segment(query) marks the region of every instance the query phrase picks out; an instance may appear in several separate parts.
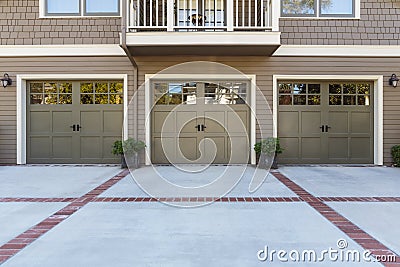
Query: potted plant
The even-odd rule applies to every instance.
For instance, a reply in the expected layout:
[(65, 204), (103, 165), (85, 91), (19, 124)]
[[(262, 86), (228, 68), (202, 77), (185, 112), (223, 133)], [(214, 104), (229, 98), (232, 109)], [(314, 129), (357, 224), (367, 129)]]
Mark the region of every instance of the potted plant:
[(138, 153), (146, 147), (145, 143), (139, 140), (136, 140), (132, 138), (128, 138), (127, 140), (122, 141), (118, 140), (114, 142), (112, 152), (115, 155), (120, 155), (121, 157), (121, 164), (122, 168), (127, 168), (127, 158), (129, 161), (129, 167), (134, 168), (139, 168), (140, 165)]
[(270, 137), (260, 141), (255, 144), (254, 149), (259, 159), (259, 167), (262, 168), (267, 168), (269, 165), (269, 158), (273, 158), (273, 161), (271, 167), (273, 169), (277, 169), (278, 165), (277, 156), (283, 152), (283, 150), (280, 145), (279, 138), (276, 138)]
[(391, 148), (391, 152), (393, 159), (395, 168), (396, 167), (400, 167), (400, 145), (396, 145)]

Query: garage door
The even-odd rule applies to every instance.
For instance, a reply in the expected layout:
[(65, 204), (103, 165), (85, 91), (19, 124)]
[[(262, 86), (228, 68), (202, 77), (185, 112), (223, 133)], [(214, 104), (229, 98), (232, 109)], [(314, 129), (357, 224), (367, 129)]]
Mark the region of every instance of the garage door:
[(358, 164), (364, 164), (373, 163), (373, 106), (372, 83), (364, 82), (300, 82), (279, 82), (279, 95), (278, 134), (284, 149), (280, 162), (285, 163), (297, 163)]
[(27, 112), (27, 163), (70, 163), (83, 164), (106, 163), (116, 163), (120, 160), (111, 154), (112, 145), (115, 140), (120, 140), (122, 133), (123, 111), (123, 83), (119, 81), (58, 81), (54, 82), (44, 81), (33, 81), (28, 83)]
[(213, 163), (217, 164), (236, 163), (248, 163), (250, 157), (242, 151), (249, 151), (248, 133), (250, 112), (246, 103), (248, 82), (241, 82), (228, 81), (224, 82), (162, 82), (152, 83), (155, 105), (152, 111), (152, 162), (158, 164), (181, 163)]

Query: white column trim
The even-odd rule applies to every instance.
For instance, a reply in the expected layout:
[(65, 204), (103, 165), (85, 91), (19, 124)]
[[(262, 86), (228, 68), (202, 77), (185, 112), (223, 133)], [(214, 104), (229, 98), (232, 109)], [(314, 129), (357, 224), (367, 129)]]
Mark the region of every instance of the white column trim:
[(167, 31), (169, 32), (173, 32), (174, 30), (174, 1), (172, 0), (166, 0), (167, 6)]
[(279, 32), (279, 19), (281, 15), (281, 1), (277, 0), (271, 0), (272, 5), (271, 9), (272, 7), (271, 17), (272, 15), (272, 31), (277, 32)]
[(232, 11), (234, 10), (233, 3), (234, 0), (227, 0), (226, 3), (226, 8), (227, 6), (226, 12), (228, 15), (226, 16), (227, 22), (227, 31), (229, 32), (233, 32), (234, 30), (234, 21), (233, 17), (234, 12)]
[(332, 80), (373, 81), (374, 83), (374, 153), (374, 165), (383, 165), (383, 94), (384, 84), (382, 75), (273, 75), (273, 113), (274, 137), (277, 137), (278, 113), (278, 88), (277, 84), (278, 80), (300, 79), (309, 80)]
[(78, 80), (101, 79), (122, 79), (124, 82), (124, 115), (123, 138), (127, 138), (128, 134), (128, 74), (20, 74), (16, 76), (17, 84), (17, 164), (26, 164), (27, 155), (26, 146), (26, 135), (27, 131), (26, 116), (27, 116), (26, 109), (26, 96), (27, 92), (26, 83), (29, 80)]
[(256, 79), (256, 75), (223, 74), (212, 74), (214, 75), (206, 74), (145, 74), (145, 127), (146, 159), (146, 165), (151, 165), (151, 117), (150, 115), (152, 103), (151, 90), (150, 85), (153, 80), (169, 80), (176, 79), (184, 80), (197, 79), (218, 79), (216, 80), (233, 79), (247, 80), (251, 82), (250, 102), (251, 113), (250, 134), (250, 140), (251, 160), (251, 164), (256, 164), (256, 156), (255, 152), (253, 148), (256, 142)]
[(378, 76), (374, 83), (374, 164), (379, 165), (383, 165), (384, 163), (383, 142), (384, 144), (383, 129), (383, 115), (384, 109), (383, 111), (384, 101), (383, 102), (384, 95), (384, 91), (383, 93), (384, 85), (383, 76)]
[(151, 80), (154, 75), (152, 74), (146, 74), (145, 77), (145, 115), (144, 113), (145, 119), (144, 117), (145, 125), (145, 140), (146, 148), (145, 164), (147, 165), (151, 165), (151, 120), (150, 116), (152, 103), (151, 104), (152, 98), (150, 92), (151, 88), (150, 87)]

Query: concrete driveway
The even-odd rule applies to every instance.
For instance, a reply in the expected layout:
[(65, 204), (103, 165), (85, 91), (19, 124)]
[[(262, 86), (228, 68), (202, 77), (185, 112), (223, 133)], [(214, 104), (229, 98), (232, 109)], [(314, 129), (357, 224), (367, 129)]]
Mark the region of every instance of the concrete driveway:
[[(212, 204), (195, 208), (183, 208), (162, 204), (159, 200), (171, 203), (208, 202), (205, 196), (164, 196), (157, 199), (147, 195), (139, 187), (128, 172), (115, 167), (28, 166), (24, 167), (0, 167), (0, 265), (5, 267), (104, 266), (241, 266), (400, 266), (400, 231), (398, 224), (400, 217), (400, 169), (377, 167), (284, 167), (268, 176), (258, 191), (252, 194), (248, 192), (251, 169), (246, 170), (244, 177), (227, 195), (216, 199)], [(224, 167), (216, 166), (196, 175), (188, 173), (180, 174), (170, 166), (156, 167), (160, 173), (169, 174), (170, 180), (186, 186), (199, 185), (199, 181), (210, 179)], [(146, 167), (132, 173), (142, 177), (150, 173)], [(372, 255), (364, 254), (367, 249)]]

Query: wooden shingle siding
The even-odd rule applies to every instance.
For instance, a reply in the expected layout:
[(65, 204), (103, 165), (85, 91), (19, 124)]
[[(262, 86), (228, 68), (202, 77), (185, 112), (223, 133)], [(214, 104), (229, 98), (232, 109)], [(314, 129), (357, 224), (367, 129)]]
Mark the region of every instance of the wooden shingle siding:
[(94, 17), (86, 18), (82, 17), (74, 18), (39, 18), (39, 0), (0, 0), (0, 45), (46, 45), (55, 44), (59, 45), (72, 44), (119, 44), (119, 34), (121, 26), (121, 18), (115, 17)]
[[(214, 61), (226, 64), (239, 70), (246, 74), (255, 74), (257, 77), (257, 84), (266, 97), (272, 110), (272, 101), (273, 75), (384, 75), (384, 160), (385, 164), (391, 164), (390, 148), (395, 144), (400, 144), (400, 99), (400, 89), (389, 86), (388, 81), (392, 73), (400, 73), (400, 58), (352, 58), (330, 57), (207, 57), (138, 57), (137, 60), (139, 67), (139, 84), (144, 83), (144, 74), (154, 74), (164, 69), (177, 64), (190, 61)], [(139, 123), (139, 136), (143, 141), (145, 137), (144, 126), (145, 117), (144, 110), (144, 92), (140, 92)], [(263, 123), (271, 124), (270, 120), (264, 120)], [(258, 106), (257, 109), (262, 108)]]
[(17, 118), (16, 95), (16, 75), (21, 74), (115, 74), (128, 74), (128, 89), (132, 90), (134, 81), (132, 65), (127, 57), (27, 57), (23, 58), (1, 58), (0, 63), (0, 71), (1, 75), (7, 71), (13, 80), (13, 85), (6, 88), (0, 87), (0, 164), (15, 164), (17, 151), (16, 142), (17, 133), (16, 122)]
[(400, 2), (397, 0), (361, 0), (360, 7), (360, 19), (332, 19), (280, 18), (281, 43), (291, 45), (400, 45)]

